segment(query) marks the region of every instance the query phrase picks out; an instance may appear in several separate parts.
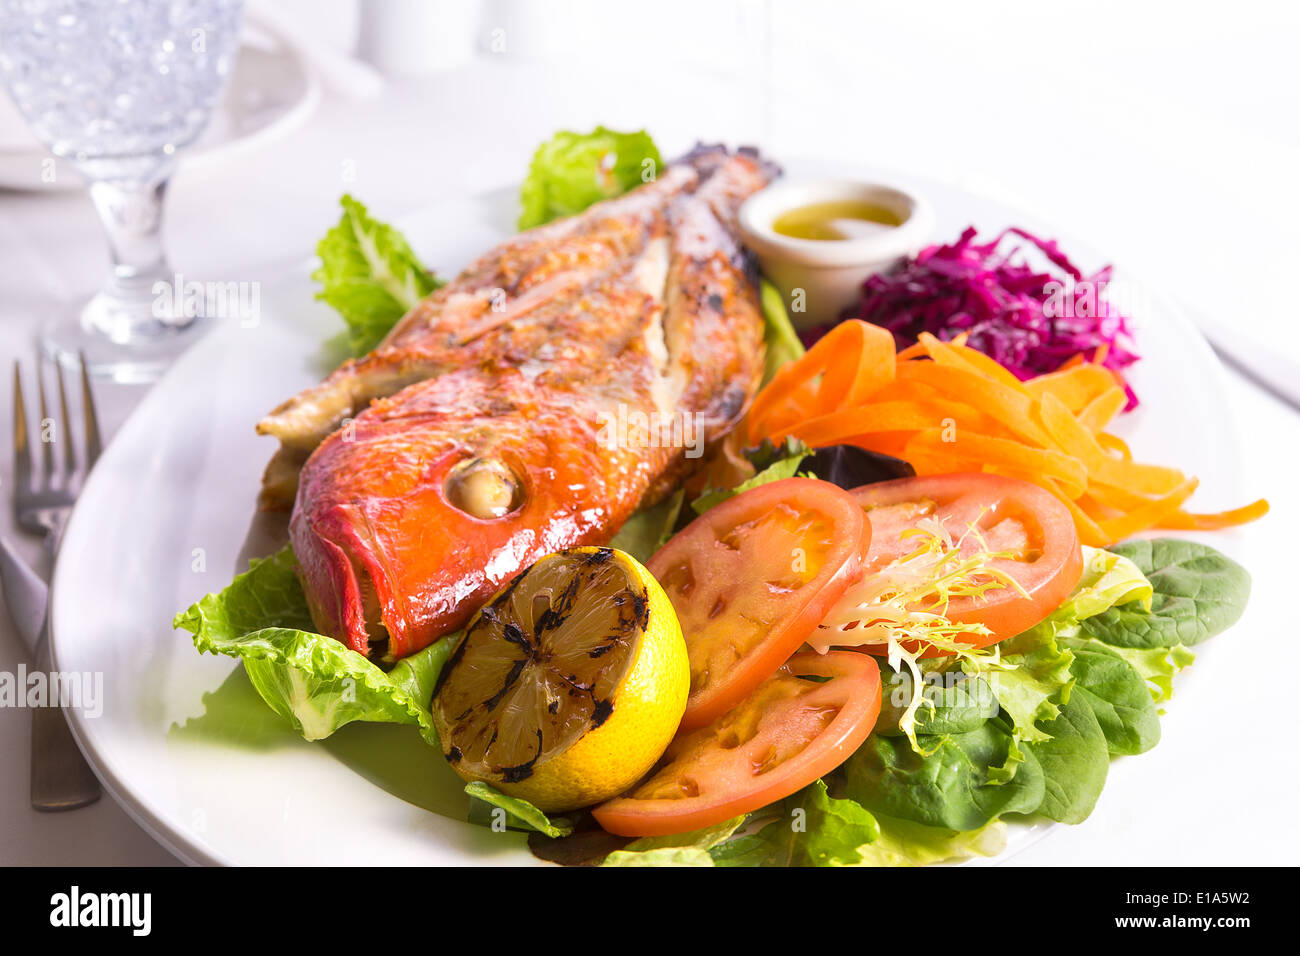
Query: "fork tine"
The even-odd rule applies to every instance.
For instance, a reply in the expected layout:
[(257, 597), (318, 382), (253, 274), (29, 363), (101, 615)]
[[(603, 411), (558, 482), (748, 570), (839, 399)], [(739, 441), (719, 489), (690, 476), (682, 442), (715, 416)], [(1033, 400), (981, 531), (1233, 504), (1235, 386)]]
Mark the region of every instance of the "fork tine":
[[(62, 362), (56, 362), (56, 367), (60, 412), (65, 432), (71, 425), (64, 376), (64, 370)], [(61, 442), (63, 446), (65, 472), (69, 479), (76, 473), (77, 467), (76, 456), (73, 442), (65, 435)]]
[(14, 403), (13, 448), (15, 487), (20, 494), (30, 492), (32, 485), (32, 457), (24, 397), (21, 384), (20, 363), (15, 359), (14, 366)]
[(38, 355), (35, 367), (35, 374), (37, 386), (40, 417), (36, 434), (41, 450), (43, 473), (43, 483), (47, 488), (53, 484), (54, 466), (52, 442), (47, 440), (46, 435), (47, 422), (54, 426), (51, 437), (57, 440), (57, 431), (60, 426), (50, 419), (44, 386), (41, 361)]
[(95, 465), (102, 449), (101, 437), (85, 354), (80, 353), (83, 411), (86, 445), (85, 465), (87, 472)]

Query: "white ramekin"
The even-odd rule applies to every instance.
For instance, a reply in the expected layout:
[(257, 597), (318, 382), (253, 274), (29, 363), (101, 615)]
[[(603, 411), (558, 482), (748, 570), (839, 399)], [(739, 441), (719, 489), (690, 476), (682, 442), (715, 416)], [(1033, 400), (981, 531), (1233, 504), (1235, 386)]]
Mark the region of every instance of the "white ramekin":
[[(934, 220), (931, 206), (919, 195), (879, 183), (842, 179), (794, 180), (781, 180), (751, 196), (741, 205), (738, 216), (744, 241), (756, 255), (763, 273), (782, 292), (794, 326), (804, 328), (834, 321), (846, 307), (856, 302), (865, 279), (916, 253), (929, 242)], [(900, 225), (867, 237), (839, 240), (815, 240), (794, 238), (776, 233), (771, 225), (782, 213), (805, 205), (838, 200), (870, 201), (892, 210), (903, 220)]]

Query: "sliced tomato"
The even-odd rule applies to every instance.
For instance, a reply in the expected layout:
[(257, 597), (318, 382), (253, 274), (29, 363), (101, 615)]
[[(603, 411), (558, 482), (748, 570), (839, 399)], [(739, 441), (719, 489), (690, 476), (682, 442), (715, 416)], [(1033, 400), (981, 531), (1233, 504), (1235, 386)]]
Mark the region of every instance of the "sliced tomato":
[(881, 685), (878, 666), (870, 656), (849, 651), (832, 651), (822, 655), (807, 651), (794, 656), (735, 709), (706, 727), (677, 736), (655, 772), (627, 794), (604, 803), (592, 811), (598, 823), (610, 833), (629, 836), (653, 836), (688, 832), (746, 814), (793, 794), (843, 763), (865, 740), (875, 725), (881, 703)]
[(846, 491), (819, 479), (791, 478), (759, 486), (715, 506), (671, 539), (647, 564), (674, 605), (686, 641), (691, 673), (691, 690), (681, 728), (702, 727), (729, 711), (772, 674), (800, 647), (859, 573), (871, 532), (860, 507)]
[[(970, 553), (982, 546), (993, 552), (1009, 552), (1009, 556), (990, 561), (988, 567), (1012, 578), (1021, 588), (1004, 587), (987, 590), (982, 596), (953, 598), (944, 615), (954, 623), (983, 624), (992, 634), (970, 640), (974, 646), (985, 646), (1015, 635), (1035, 625), (1062, 604), (1077, 585), (1082, 573), (1082, 552), (1074, 523), (1068, 509), (1050, 493), (1025, 481), (983, 473), (962, 473), (901, 479), (864, 486), (850, 493), (866, 513), (872, 533), (864, 574), (871, 574), (916, 550), (917, 540), (904, 534), (925, 519), (938, 520), (954, 541), (962, 541), (962, 552)], [(967, 533), (972, 527), (978, 530), (979, 538)], [(883, 646), (865, 648), (883, 653)]]

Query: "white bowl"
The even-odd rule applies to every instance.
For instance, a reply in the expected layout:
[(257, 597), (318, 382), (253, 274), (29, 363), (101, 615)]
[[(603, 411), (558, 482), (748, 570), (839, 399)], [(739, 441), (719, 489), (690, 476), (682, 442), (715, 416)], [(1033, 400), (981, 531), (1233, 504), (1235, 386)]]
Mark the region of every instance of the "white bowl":
[[(843, 310), (857, 300), (864, 280), (917, 252), (929, 242), (934, 219), (931, 206), (920, 196), (885, 184), (842, 179), (780, 180), (744, 201), (738, 215), (744, 241), (756, 255), (764, 275), (776, 285), (784, 297), (793, 323), (799, 329), (835, 321)], [(838, 200), (868, 201), (891, 210), (902, 220), (901, 224), (869, 236), (838, 240), (801, 239), (778, 234), (771, 226), (782, 213), (807, 205)]]

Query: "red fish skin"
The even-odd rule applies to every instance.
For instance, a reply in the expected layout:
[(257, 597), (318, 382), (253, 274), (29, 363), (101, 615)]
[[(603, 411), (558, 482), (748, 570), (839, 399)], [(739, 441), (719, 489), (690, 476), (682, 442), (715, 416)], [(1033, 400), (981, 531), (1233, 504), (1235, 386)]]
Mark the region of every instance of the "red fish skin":
[[(291, 540), (317, 628), (364, 654), (397, 660), (460, 628), (483, 602), (539, 556), (569, 547), (606, 543), (636, 508), (657, 500), (698, 464), (680, 447), (626, 438), (611, 446), (602, 429), (621, 412), (693, 416), (703, 442), (718, 440), (742, 415), (758, 386), (763, 364), (763, 323), (753, 270), (733, 231), (735, 206), (767, 181), (757, 164), (735, 157), (719, 163), (703, 183), (629, 222), (621, 216), (619, 254), (598, 271), (579, 264), (557, 269), (545, 249), (527, 253), (547, 276), (517, 275), (517, 286), (552, 287), (527, 316), (476, 334), (469, 319), (462, 326), (462, 344), (438, 343), (446, 324), (420, 347), (459, 355), (464, 364), (379, 399), (321, 442), (303, 467), (290, 523)], [(456, 508), (446, 496), (447, 476), (459, 462), (477, 458), (502, 461), (523, 485), (520, 506), (502, 518), (478, 519)], [(521, 244), (544, 228), (511, 240)]]
[[(305, 470), (290, 530), (304, 580), (327, 585), (309, 587), (315, 624), (324, 633), (345, 636), (347, 645), (364, 654), (371, 652), (357, 570), (372, 580), (389, 641), (384, 656), (398, 659), (459, 628), (482, 603), (537, 557), (563, 548), (603, 542), (635, 510), (651, 477), (674, 452), (671, 448), (611, 450), (600, 443), (599, 399), (585, 393), (542, 387), (512, 368), (487, 376), (477, 369), (450, 373), (376, 403), (355, 421), (355, 431), (339, 430), (322, 443)], [(475, 458), (497, 458), (523, 480), (523, 504), (507, 519), (481, 520), (455, 508), (446, 497), (447, 476), (456, 463)]]

